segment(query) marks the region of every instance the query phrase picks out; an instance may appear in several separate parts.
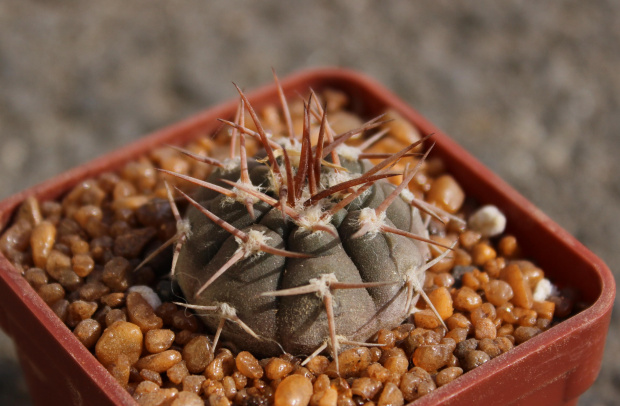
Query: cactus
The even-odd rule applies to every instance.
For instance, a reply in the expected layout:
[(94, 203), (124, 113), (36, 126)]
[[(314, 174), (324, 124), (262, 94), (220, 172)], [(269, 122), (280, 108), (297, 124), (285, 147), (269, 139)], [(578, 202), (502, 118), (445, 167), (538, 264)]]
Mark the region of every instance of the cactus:
[[(413, 151), (426, 139), (417, 141), (373, 166), (366, 158), (375, 156), (363, 153), (363, 149), (386, 132), (380, 132), (358, 148), (346, 146), (345, 142), (354, 136), (375, 130), (387, 122), (380, 116), (369, 121), (357, 129), (336, 136), (326, 119), (326, 110), (312, 92), (304, 107), (304, 126), (300, 141), (293, 132), (289, 112), (282, 90), (278, 84), (289, 135), (280, 140), (270, 139), (244, 93), (237, 87), (241, 97), (235, 121), (221, 120), (232, 128), (232, 149), (239, 143), (239, 156), (222, 162), (181, 151), (216, 167), (208, 179), (202, 180), (164, 171), (202, 187), (192, 197), (178, 190), (191, 203), (183, 219), (175, 212), (178, 219), (177, 247), (174, 254), (172, 271), (188, 303), (216, 335), (258, 355), (275, 356), (283, 351), (294, 354), (317, 353), (330, 346), (334, 356), (342, 344), (366, 341), (382, 328), (394, 328), (411, 313), (422, 290), (426, 270), (442, 257), (429, 262), (428, 235), (416, 201), (406, 187), (424, 158), (417, 159), (417, 166), (402, 173), (393, 171), (394, 166), (414, 155)], [(256, 157), (246, 157), (246, 136), (256, 139), (263, 150)], [(310, 123), (313, 118), (320, 124), (317, 142), (311, 146)], [(247, 107), (257, 131), (246, 128), (244, 113)], [(397, 187), (386, 179), (401, 174), (403, 181)]]

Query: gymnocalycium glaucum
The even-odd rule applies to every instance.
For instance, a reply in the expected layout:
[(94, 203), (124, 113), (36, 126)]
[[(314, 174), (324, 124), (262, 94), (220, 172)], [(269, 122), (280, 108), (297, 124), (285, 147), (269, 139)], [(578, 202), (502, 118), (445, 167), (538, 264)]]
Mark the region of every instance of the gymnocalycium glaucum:
[[(231, 127), (231, 148), (238, 149), (236, 157), (221, 161), (180, 151), (217, 167), (205, 181), (165, 171), (202, 187), (191, 197), (179, 191), (190, 203), (183, 220), (174, 207), (178, 227), (172, 273), (178, 281), (189, 307), (220, 337), (260, 356), (276, 356), (284, 351), (295, 355), (317, 353), (329, 346), (336, 361), (339, 345), (366, 341), (382, 328), (394, 328), (410, 314), (422, 290), (426, 270), (450, 251), (429, 262), (428, 234), (415, 199), (406, 187), (426, 155), (413, 153), (428, 137), (423, 138), (394, 154), (388, 154), (375, 166), (366, 159), (379, 157), (362, 151), (387, 131), (377, 131), (386, 121), (380, 115), (356, 129), (336, 135), (327, 121), (326, 109), (312, 92), (304, 107), (303, 131), (300, 138), (294, 132), (285, 97), (276, 77), (289, 137), (275, 138), (266, 132), (247, 98), (237, 86), (241, 98), (234, 122), (220, 120)], [(248, 158), (245, 147), (246, 136), (256, 139), (262, 149), (257, 156)], [(376, 133), (356, 148), (344, 143), (353, 137), (372, 132)], [(394, 165), (412, 158), (413, 168), (406, 166), (404, 172), (394, 172)], [(320, 124), (314, 146), (311, 140), (311, 119)], [(246, 128), (244, 113), (247, 108), (257, 130)], [(386, 179), (402, 174), (402, 181), (398, 187)]]

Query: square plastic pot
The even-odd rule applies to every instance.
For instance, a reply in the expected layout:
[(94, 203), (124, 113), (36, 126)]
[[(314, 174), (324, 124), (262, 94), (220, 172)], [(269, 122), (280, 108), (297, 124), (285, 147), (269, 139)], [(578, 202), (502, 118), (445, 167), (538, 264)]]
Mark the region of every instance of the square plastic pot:
[[(289, 100), (311, 88), (319, 91), (327, 87), (339, 89), (349, 94), (353, 103), (353, 110), (367, 117), (376, 115), (391, 106), (417, 126), (423, 134), (434, 133), (435, 146), (433, 154), (442, 158), (451, 174), (458, 180), (468, 196), (475, 198), (480, 204), (495, 204), (508, 218), (508, 231), (517, 237), (527, 258), (532, 259), (545, 270), (547, 276), (559, 285), (575, 287), (590, 305), (587, 309), (416, 401), (416, 405), (494, 404), (501, 405), (576, 405), (578, 397), (592, 385), (599, 372), (615, 293), (615, 283), (610, 271), (602, 261), (408, 105), (375, 82), (359, 74), (343, 69), (321, 69), (302, 72), (281, 81)], [(92, 405), (135, 404), (130, 395), (124, 390), (39, 297), (22, 276), (5, 257), (0, 255), (0, 326), (15, 342), (33, 401), (37, 404), (85, 404)], [(0, 230), (10, 223), (13, 212), (26, 197), (33, 195), (42, 200), (59, 198), (79, 182), (104, 172), (121, 168), (123, 164), (163, 144), (181, 144), (200, 134), (208, 133), (219, 126), (218, 118), (232, 118), (237, 105), (237, 100), (232, 100), (177, 124), (152, 134), (126, 147), (83, 165), (0, 202)], [(278, 102), (276, 87), (269, 85), (247, 94), (255, 107)]]

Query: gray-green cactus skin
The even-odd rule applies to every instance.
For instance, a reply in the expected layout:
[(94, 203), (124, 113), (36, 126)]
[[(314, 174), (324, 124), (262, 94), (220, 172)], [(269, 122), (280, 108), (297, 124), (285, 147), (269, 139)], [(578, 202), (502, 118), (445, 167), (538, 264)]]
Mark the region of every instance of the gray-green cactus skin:
[[(187, 301), (192, 305), (211, 306), (225, 303), (236, 310), (236, 314), (258, 337), (254, 337), (236, 323), (225, 322), (221, 338), (261, 356), (276, 356), (284, 351), (295, 355), (310, 354), (331, 336), (324, 300), (319, 292), (279, 297), (262, 294), (307, 285), (313, 280), (331, 274), (343, 283), (391, 282), (385, 285), (366, 288), (333, 290), (333, 314), (337, 334), (353, 341), (366, 341), (382, 328), (392, 328), (400, 324), (409, 314), (408, 286), (422, 286), (424, 278), (423, 266), (428, 258), (427, 244), (394, 233), (372, 232), (353, 238), (360, 227), (359, 218), (364, 208), (376, 209), (396, 187), (386, 180), (376, 180), (365, 192), (331, 217), (323, 230), (311, 230), (288, 216), (284, 219), (281, 210), (261, 201), (253, 203), (253, 216), (249, 215), (246, 205), (212, 190), (202, 189), (195, 195), (195, 200), (206, 209), (245, 233), (254, 230), (262, 232), (268, 245), (293, 252), (309, 254), (308, 258), (290, 258), (264, 253), (250, 255), (238, 261), (196, 297), (197, 290), (239, 250), (239, 244), (236, 238), (193, 206), (185, 212), (191, 231), (179, 254), (175, 275)], [(399, 197), (394, 199), (385, 213), (385, 224), (413, 234), (424, 235), (424, 226), (418, 210)], [(268, 164), (248, 158), (248, 172), (253, 185), (275, 198), (272, 169)], [(230, 169), (216, 169), (206, 181), (229, 189), (233, 187), (221, 180), (239, 181), (241, 173), (238, 165)], [(368, 161), (341, 158), (341, 163), (352, 177), (360, 176), (372, 166)], [(214, 330), (220, 325), (221, 314), (195, 311), (209, 328)], [(320, 209), (333, 206), (339, 199), (332, 195), (316, 203)], [(331, 167), (321, 166), (321, 182), (335, 170)]]

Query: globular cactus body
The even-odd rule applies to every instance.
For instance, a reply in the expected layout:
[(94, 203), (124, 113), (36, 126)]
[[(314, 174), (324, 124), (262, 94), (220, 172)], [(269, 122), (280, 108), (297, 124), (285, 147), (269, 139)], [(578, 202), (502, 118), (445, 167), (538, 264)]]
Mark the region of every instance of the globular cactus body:
[[(254, 338), (233, 323), (228, 323), (222, 336), (257, 353), (266, 355), (281, 353), (278, 343), (288, 352), (296, 354), (312, 353), (329, 335), (325, 307), (319, 295), (312, 293), (284, 297), (262, 296), (261, 293), (307, 285), (311, 279), (319, 278), (324, 274), (334, 274), (339, 282), (357, 283), (366, 282), (396, 282), (386, 286), (367, 288), (338, 290), (334, 292), (334, 315), (338, 334), (357, 341), (364, 341), (381, 328), (397, 326), (407, 316), (405, 283), (408, 275), (423, 279), (424, 273), (418, 271), (425, 261), (415, 241), (403, 236), (380, 232), (356, 238), (351, 237), (359, 228), (359, 218), (361, 208), (376, 208), (384, 199), (385, 191), (392, 191), (395, 187), (385, 181), (378, 181), (351, 206), (359, 207), (335, 216), (332, 221), (341, 220), (337, 227), (331, 224), (338, 237), (327, 232), (305, 230), (289, 219), (283, 221), (281, 212), (260, 201), (253, 206), (255, 219), (251, 218), (243, 204), (229, 201), (221, 194), (199, 203), (247, 234), (250, 230), (261, 231), (269, 245), (294, 252), (310, 254), (310, 258), (287, 258), (268, 254), (248, 256), (231, 267), (198, 296), (194, 298), (196, 292), (240, 248), (235, 238), (192, 206), (187, 213), (193, 234), (182, 248), (177, 265), (177, 277), (185, 296), (194, 304), (208, 306), (220, 303), (228, 303), (237, 310), (237, 314), (261, 339)], [(386, 213), (388, 224), (395, 223), (409, 231), (422, 224), (418, 211), (398, 198)], [(205, 323), (215, 329), (220, 321), (213, 314), (202, 314)], [(270, 177), (255, 179), (256, 185), (266, 185)], [(219, 169), (209, 179), (216, 182), (221, 175)]]
[[(268, 140), (250, 107), (258, 129), (256, 134), (243, 126), (243, 117), (233, 126), (241, 138), (241, 160), (230, 161), (213, 172), (195, 196), (185, 216), (192, 234), (186, 234), (173, 271), (188, 302), (208, 326), (221, 332), (223, 339), (262, 356), (274, 356), (284, 351), (294, 354), (309, 354), (328, 343), (337, 352), (339, 337), (352, 341), (365, 341), (382, 328), (394, 328), (409, 315), (423, 284), (429, 253), (427, 243), (414, 237), (426, 235), (420, 212), (400, 196), (405, 185), (397, 187), (386, 180), (393, 165), (416, 145), (406, 147), (398, 157), (387, 159), (375, 167), (368, 161), (337, 155), (338, 148), (322, 151), (345, 136), (325, 138), (327, 126), (323, 115), (318, 144), (311, 148), (308, 125), (311, 110), (309, 101), (306, 111), (304, 134), (301, 143), (292, 137), (279, 146)], [(267, 159), (245, 158), (244, 136), (250, 134), (259, 140)], [(381, 123), (375, 118), (358, 131), (378, 127)], [(406, 183), (412, 170), (403, 174)]]

